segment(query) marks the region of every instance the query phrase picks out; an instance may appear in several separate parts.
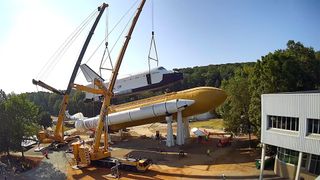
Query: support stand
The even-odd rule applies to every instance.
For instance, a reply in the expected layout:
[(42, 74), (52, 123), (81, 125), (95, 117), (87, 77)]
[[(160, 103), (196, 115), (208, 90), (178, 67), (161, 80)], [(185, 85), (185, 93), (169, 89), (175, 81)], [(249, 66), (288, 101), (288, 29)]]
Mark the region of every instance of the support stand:
[(173, 146), (174, 146), (173, 130), (172, 127), (172, 115), (168, 115), (170, 116), (166, 116), (167, 126), (167, 135), (166, 146), (170, 147)]
[(184, 125), (182, 119), (182, 110), (178, 110), (177, 115), (177, 145), (182, 145), (184, 144), (185, 136), (184, 129)]
[(183, 119), (184, 125), (184, 130), (185, 138), (186, 140), (191, 137), (190, 136), (189, 120), (186, 118)]

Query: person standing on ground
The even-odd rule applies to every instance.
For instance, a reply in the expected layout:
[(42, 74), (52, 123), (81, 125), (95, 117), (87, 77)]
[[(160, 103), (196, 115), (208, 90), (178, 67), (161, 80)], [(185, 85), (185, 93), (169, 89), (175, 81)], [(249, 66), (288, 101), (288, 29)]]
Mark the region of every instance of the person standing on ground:
[(49, 159), (48, 155), (48, 151), (46, 150), (43, 151), (43, 156), (47, 158), (48, 159)]

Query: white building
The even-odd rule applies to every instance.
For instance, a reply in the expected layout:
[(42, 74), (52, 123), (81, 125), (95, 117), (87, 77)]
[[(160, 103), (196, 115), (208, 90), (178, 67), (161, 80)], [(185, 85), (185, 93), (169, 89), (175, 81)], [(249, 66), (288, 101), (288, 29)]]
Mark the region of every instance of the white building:
[[(274, 168), (274, 172), (279, 176), (291, 179), (314, 179), (319, 176), (320, 172), (320, 91), (308, 91), (306, 92), (283, 93), (273, 94), (266, 94), (262, 95), (261, 110), (262, 108), (261, 119), (261, 143), (263, 144), (261, 160), (264, 162), (265, 156), (266, 145), (272, 145), (277, 147), (277, 153)], [(261, 162), (261, 170), (260, 179), (262, 179), (264, 164)]]

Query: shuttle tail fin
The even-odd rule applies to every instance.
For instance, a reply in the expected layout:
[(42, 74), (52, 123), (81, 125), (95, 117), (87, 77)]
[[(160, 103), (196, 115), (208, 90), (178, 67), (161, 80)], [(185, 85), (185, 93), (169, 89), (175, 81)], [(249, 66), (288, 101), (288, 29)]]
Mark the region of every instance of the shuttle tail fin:
[(103, 82), (105, 80), (100, 76), (87, 65), (85, 64), (81, 64), (83, 65), (80, 65), (81, 70), (83, 73), (85, 77), (88, 82), (93, 82), (95, 78)]

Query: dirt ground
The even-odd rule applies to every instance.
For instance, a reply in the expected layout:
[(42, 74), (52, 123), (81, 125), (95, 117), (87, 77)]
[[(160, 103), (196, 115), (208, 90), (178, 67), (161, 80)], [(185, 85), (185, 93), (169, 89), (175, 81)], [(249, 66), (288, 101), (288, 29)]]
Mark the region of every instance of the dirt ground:
[[(146, 173), (137, 173), (121, 171), (121, 179), (143, 179), (147, 180), (156, 179), (223, 179), (224, 176), (227, 179), (258, 179), (260, 171), (255, 168), (255, 159), (260, 158), (259, 149), (249, 148), (249, 142), (247, 136), (238, 137), (234, 138), (231, 146), (221, 148), (216, 146), (220, 137), (216, 136), (210, 136), (208, 142), (199, 143), (197, 138), (192, 136), (187, 144), (183, 146), (166, 147), (164, 137), (162, 141), (152, 139), (158, 129), (163, 137), (166, 135), (166, 124), (156, 123), (155, 124), (139, 126), (130, 128), (130, 132), (131, 136), (122, 141), (115, 142), (112, 146), (112, 155), (116, 157), (122, 157), (130, 155), (136, 158), (152, 158), (153, 164)], [(104, 168), (98, 168), (92, 167), (86, 169), (78, 170), (68, 169), (68, 179), (114, 179), (109, 176), (111, 170)], [(265, 170), (265, 177), (272, 179), (277, 178), (274, 174), (272, 170)], [(187, 154), (182, 159), (178, 154), (181, 149)], [(176, 126), (172, 125), (175, 133)], [(205, 129), (208, 131), (215, 131), (211, 129)], [(210, 154), (206, 154), (209, 148)]]
[[(153, 164), (146, 173), (140, 173), (121, 171), (121, 179), (140, 179), (144, 180), (159, 179), (252, 179), (258, 179), (260, 171), (255, 168), (255, 159), (260, 158), (259, 149), (253, 148), (249, 149), (249, 142), (247, 136), (235, 137), (231, 145), (223, 148), (216, 146), (220, 137), (216, 136), (210, 136), (209, 140), (200, 143), (196, 137), (192, 136), (186, 145), (183, 146), (165, 147), (166, 124), (157, 123), (150, 125), (146, 125), (130, 128), (129, 135), (123, 141), (115, 141), (111, 147), (113, 156), (118, 157), (122, 157), (130, 155), (136, 158), (152, 158)], [(26, 172), (14, 178), (21, 179), (115, 179), (110, 176), (110, 169), (106, 168), (100, 168), (92, 167), (75, 170), (71, 168), (72, 164), (72, 154), (68, 154), (63, 151), (59, 152), (49, 152), (49, 159), (44, 158), (38, 167)], [(279, 179), (274, 174), (272, 170), (265, 170), (264, 173), (266, 179)], [(154, 140), (153, 137), (158, 129), (164, 140)], [(186, 157), (179, 157), (178, 153), (182, 150), (186, 153)], [(209, 148), (211, 154), (206, 154)], [(35, 153), (31, 151), (30, 154), (35, 156)], [(215, 131), (211, 129), (205, 129), (208, 131)], [(175, 133), (176, 125), (173, 125)]]

